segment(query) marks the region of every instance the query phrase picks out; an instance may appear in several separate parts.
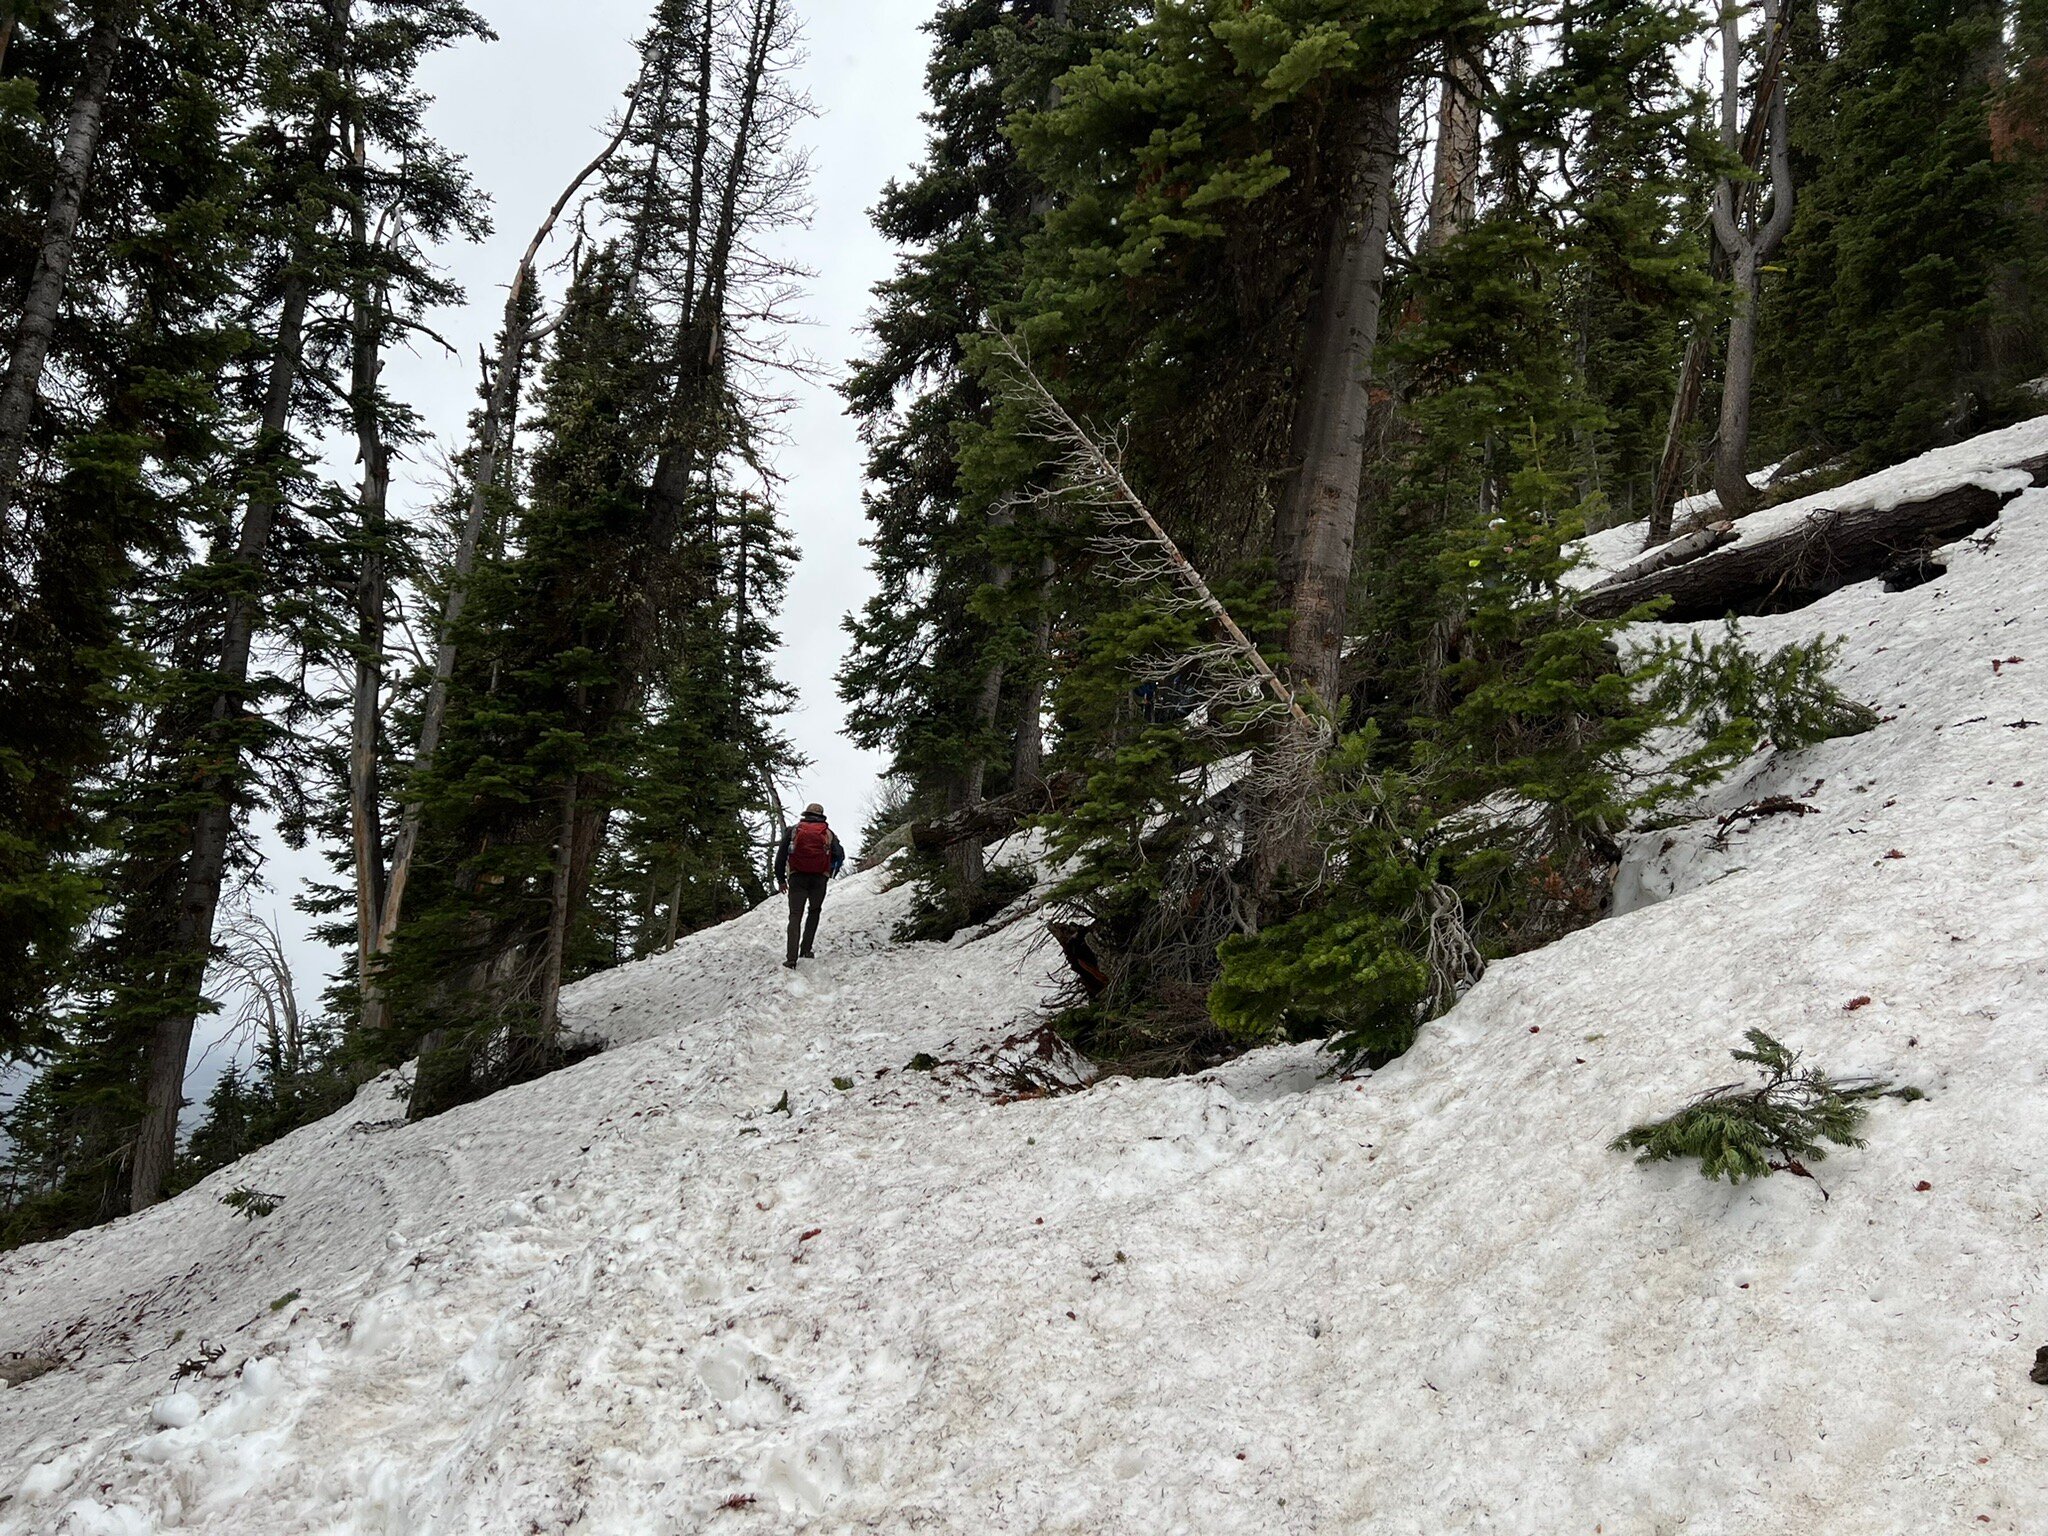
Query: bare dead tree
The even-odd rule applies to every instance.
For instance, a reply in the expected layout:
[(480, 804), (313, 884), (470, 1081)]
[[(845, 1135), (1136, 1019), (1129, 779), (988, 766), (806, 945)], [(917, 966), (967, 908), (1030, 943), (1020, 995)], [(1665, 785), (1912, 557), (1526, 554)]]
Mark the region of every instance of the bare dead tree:
[(297, 1074), (306, 1068), (308, 1042), (298, 1003), (296, 979), (285, 949), (283, 935), (275, 921), (240, 910), (225, 923), (221, 952), (215, 965), (223, 993), (235, 1000), (230, 1037), (257, 1037), (268, 1072), (275, 1079)]
[[(1771, 221), (1777, 221), (1780, 206), (1788, 229), (1793, 205), (1789, 161), (1779, 165), (1788, 145), (1788, 116), (1782, 82), (1790, 35), (1790, 6), (1773, 0), (1769, 37), (1755, 83), (1755, 99), (1738, 147), (1744, 177), (1738, 196), (1733, 179), (1724, 176), (1717, 187), (1712, 216), (1715, 239), (1712, 266), (1715, 277), (1728, 278), (1734, 271), (1734, 245), (1751, 236), (1760, 243), (1765, 232), (1754, 231), (1755, 174), (1769, 145), (1774, 200)], [(1683, 469), (1686, 435), (1698, 408), (1712, 347), (1707, 325), (1696, 326), (1684, 355), (1649, 511), (1646, 547), (1661, 543), (1672, 535), (1672, 513)], [(1742, 378), (1740, 408), (1743, 441), (1736, 460), (1746, 458), (1749, 384), (1754, 362), (1756, 277), (1785, 232), (1782, 228), (1768, 246), (1752, 253), (1747, 288), (1737, 274), (1739, 310), (1731, 326), (1731, 356), (1734, 329), (1747, 315), (1749, 365)], [(1732, 9), (1723, 19), (1723, 85), (1721, 108), (1723, 140), (1733, 150), (1738, 63), (1731, 63), (1728, 49), (1740, 50), (1737, 14)], [(1736, 504), (1721, 500), (1722, 516), (1738, 516), (1755, 504), (1744, 466), (1738, 462), (1737, 477), (1742, 484)], [(1728, 438), (1724, 427), (1716, 469), (1717, 493)], [(1724, 206), (1732, 239), (1723, 236)]]
[(1476, 214), (1485, 82), (1479, 57), (1473, 49), (1454, 40), (1447, 43), (1436, 120), (1436, 137), (1426, 237), (1431, 249), (1443, 246), (1471, 223)]
[[(1752, 181), (1739, 184), (1732, 175), (1721, 178), (1711, 209), (1716, 240), (1727, 254), (1737, 304), (1728, 331), (1714, 481), (1723, 516), (1739, 517), (1754, 509), (1759, 497), (1747, 478), (1747, 456), (1759, 317), (1758, 312), (1761, 268), (1788, 234), (1794, 213), (1787, 92), (1773, 90), (1768, 110), (1770, 204), (1767, 213), (1758, 207)], [(1721, 24), (1723, 71), (1721, 122), (1724, 145), (1732, 152), (1740, 151), (1739, 84), (1742, 49), (1739, 14), (1733, 6), (1723, 12)], [(1781, 34), (1785, 0), (1761, 0), (1766, 23)]]

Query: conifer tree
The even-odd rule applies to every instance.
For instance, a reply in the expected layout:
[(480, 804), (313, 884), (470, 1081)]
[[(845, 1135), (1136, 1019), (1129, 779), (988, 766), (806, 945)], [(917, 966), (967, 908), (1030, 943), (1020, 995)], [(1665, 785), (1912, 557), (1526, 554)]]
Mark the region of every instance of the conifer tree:
[[(839, 679), (855, 741), (889, 750), (892, 771), (912, 789), (906, 812), (956, 811), (1039, 771), (1043, 651), (1052, 623), (1044, 530), (998, 516), (961, 474), (962, 435), (988, 430), (994, 405), (970, 358), (967, 343), (1016, 303), (1024, 246), (1053, 203), (1049, 184), (1024, 166), (1005, 129), (1013, 113), (1046, 105), (1062, 72), (1122, 25), (1129, 7), (1079, 0), (948, 0), (927, 26), (935, 41), (926, 81), (933, 100), (925, 160), (909, 179), (890, 184), (874, 214), (878, 229), (909, 250), (877, 293), (873, 350), (856, 365), (845, 390), (869, 447), (867, 508), (878, 592), (851, 627), (853, 646)], [(956, 926), (985, 905), (980, 849), (968, 841), (949, 851), (950, 865), (930, 871), (939, 921)]]
[[(212, 369), (177, 382), (195, 423), (172, 440), (183, 457), (153, 483), (182, 486), (176, 501), (156, 497), (155, 562), (130, 601), (120, 657), (121, 712), (102, 814), (119, 850), (96, 871), (106, 895), (81, 970), (72, 977), (64, 1047), (30, 1092), (74, 1113), (72, 1143), (50, 1192), (57, 1221), (152, 1203), (170, 1180), (188, 1043), (201, 1012), (221, 901), (249, 860), (244, 818), (266, 791), (289, 827), (303, 818), (304, 733), (322, 707), (295, 682), (335, 658), (351, 591), (344, 540), (325, 513), (332, 500), (307, 465), (309, 435), (329, 423), (362, 348), (328, 341), (349, 335), (349, 297), (387, 304), (396, 324), (449, 295), (418, 259), (416, 246), (470, 220), (460, 176), (416, 131), (422, 105), (412, 78), (424, 54), (481, 29), (461, 4), (312, 0), (301, 6), (222, 5), (218, 16), (162, 15), (131, 55), (144, 66), (176, 43), (179, 88), (136, 108), (138, 115), (185, 103), (171, 165), (211, 175), (204, 203), (183, 202), (167, 235), (206, 276), (205, 304), (170, 302), (147, 315)], [(359, 193), (408, 229), (393, 242), (350, 241), (347, 208)], [(374, 349), (392, 333), (369, 325), (355, 334)], [(406, 160), (399, 197), (381, 167)], [(359, 389), (357, 414), (390, 411)], [(123, 154), (120, 134), (101, 146)]]
[[(172, 17), (153, 12), (127, 36), (100, 100), (92, 177), (80, 187), (59, 305), (33, 374), (62, 388), (41, 390), (27, 417), (27, 450), (11, 489), (0, 571), (0, 1056), (54, 1039), (53, 1005), (77, 982), (75, 940), (104, 890), (95, 868), (110, 827), (94, 791), (120, 750), (125, 606), (158, 562), (173, 560), (205, 497), (202, 486), (222, 445), (218, 384), (235, 342), (225, 302), (242, 272), (237, 209), (244, 175), (233, 157), (228, 98), (250, 55), (246, 8), (224, 0)], [(16, 185), (34, 189), (56, 173), (37, 105), (62, 100), (92, 38), (106, 37), (104, 23), (82, 38), (52, 12), (20, 14), (11, 33), (0, 123)], [(8, 231), (7, 260), (22, 293), (50, 277), (41, 222)]]
[(465, 580), (458, 622), (445, 640), (445, 724), (432, 757), (413, 772), (421, 826), (411, 890), (385, 966), (390, 1003), (364, 1044), (381, 1059), (401, 1059), (438, 1031), (415, 1111), (547, 1068), (559, 1059), (559, 999), (563, 984), (759, 894), (754, 831), (789, 752), (772, 724), (787, 697), (765, 667), (788, 550), (767, 500), (735, 483), (759, 465), (776, 403), (767, 391), (791, 272), (758, 256), (760, 236), (799, 213), (803, 170), (790, 133), (805, 104), (787, 88), (795, 33), (781, 0), (728, 9), (669, 0), (642, 41), (642, 74), (605, 187), (622, 233), (585, 255), (549, 336), (522, 483), (513, 485), (501, 539)]
[(2034, 7), (1995, 0), (1870, 0), (1828, 10), (1794, 36), (1801, 85), (1792, 103), (1796, 171), (1802, 183), (1801, 208), (1784, 252), (1782, 288), (1769, 303), (1765, 365), (1769, 440), (1777, 451), (1829, 458), (1846, 453), (1858, 468), (1879, 465), (2012, 420), (2039, 407), (2017, 387), (2048, 366), (2040, 296), (2048, 266), (2048, 235), (2040, 216), (2044, 168), (2026, 88), (2041, 70), (2042, 42)]

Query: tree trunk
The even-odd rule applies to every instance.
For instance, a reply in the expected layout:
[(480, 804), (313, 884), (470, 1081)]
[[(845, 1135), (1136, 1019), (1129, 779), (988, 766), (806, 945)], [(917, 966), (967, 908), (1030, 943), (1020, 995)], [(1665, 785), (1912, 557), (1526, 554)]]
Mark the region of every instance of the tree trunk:
[(578, 776), (572, 774), (564, 788), (545, 942), (536, 1035), (543, 1044), (552, 1040), (557, 1030), (559, 1004), (573, 891), (579, 827)]
[[(1710, 621), (1731, 613), (1752, 614), (1791, 611), (1852, 582), (1871, 579), (1901, 567), (1922, 567), (1929, 552), (1990, 524), (2016, 492), (1999, 492), (1965, 484), (1920, 500), (1887, 507), (1849, 504), (1843, 510), (1821, 509), (1793, 524), (1757, 537), (1709, 532), (1700, 535), (1697, 557), (1644, 568), (1640, 563), (1575, 596), (1573, 607), (1590, 618), (1616, 617), (1657, 596), (1671, 599), (1660, 617), (1668, 621)], [(2021, 460), (2011, 467), (2026, 471), (2035, 485), (2048, 484), (2048, 454)]]
[(1754, 246), (1738, 248), (1732, 264), (1737, 306), (1729, 324), (1714, 471), (1714, 486), (1723, 518), (1739, 518), (1754, 510), (1760, 498), (1748, 479), (1747, 464), (1751, 417), (1751, 396), (1757, 346), (1759, 296)]
[(1290, 668), (1298, 689), (1307, 688), (1328, 707), (1336, 700), (1351, 573), (1368, 408), (1368, 382), (1379, 323), (1394, 177), (1399, 155), (1400, 86), (1397, 81), (1382, 85), (1364, 108), (1353, 147), (1348, 187), (1324, 236), (1323, 278), (1308, 339), (1306, 364), (1291, 437), (1297, 466), (1275, 525), (1282, 604), (1292, 612), (1287, 638)]
[(1476, 198), (1481, 145), (1483, 79), (1476, 61), (1454, 43), (1448, 51), (1437, 117), (1437, 132), (1427, 232), (1428, 246), (1438, 249), (1470, 225), (1476, 214)]
[(1656, 545), (1672, 535), (1672, 517), (1685, 458), (1685, 434), (1698, 408), (1709, 352), (1706, 326), (1697, 326), (1684, 354), (1654, 488), (1648, 523), (1645, 548)]
[[(1773, 148), (1773, 184), (1781, 191), (1787, 223), (1792, 209), (1789, 167), (1787, 138), (1788, 114), (1780, 86), (1790, 41), (1790, 13), (1780, 4), (1768, 12), (1771, 35), (1757, 79), (1757, 99), (1739, 144), (1742, 164), (1752, 172), (1760, 165), (1767, 141)], [(1698, 408), (1710, 349), (1707, 328), (1697, 326), (1685, 352), (1649, 509), (1646, 548), (1668, 539), (1683, 466), (1685, 434)], [(1716, 278), (1728, 276), (1735, 247), (1745, 242), (1738, 224), (1746, 217), (1752, 193), (1746, 188), (1738, 205), (1733, 182), (1724, 181), (1716, 192), (1712, 272)], [(1724, 67), (1721, 110), (1723, 142), (1734, 150), (1738, 76), (1730, 67), (1728, 28), (1736, 25), (1733, 11), (1723, 19)], [(1738, 509), (1723, 503), (1724, 515), (1738, 515)], [(1738, 298), (1753, 295), (1753, 288), (1740, 290)], [(1746, 419), (1748, 383), (1743, 386)], [(1768, 253), (1758, 252), (1759, 264)]]
[(982, 799), (972, 805), (929, 820), (909, 823), (904, 830), (904, 841), (923, 851), (939, 851), (965, 844), (980, 848), (982, 844), (1008, 834), (1032, 816), (1065, 803), (1085, 786), (1087, 774), (1065, 769), (1048, 777), (1041, 785)]
[(371, 971), (376, 949), (378, 919), (384, 907), (385, 878), (378, 766), (381, 737), (381, 697), (384, 678), (383, 635), (386, 583), (384, 564), (384, 504), (388, 488), (388, 451), (381, 441), (376, 444), (374, 460), (366, 460), (362, 494), (365, 547), (357, 587), (357, 636), (348, 787), (356, 885), (358, 942), (357, 971), (359, 995), (366, 996), (373, 987)]
[[(1771, 205), (1769, 217), (1758, 227), (1753, 186), (1722, 178), (1712, 206), (1712, 226), (1727, 259), (1736, 294), (1736, 310), (1730, 321), (1714, 479), (1723, 518), (1739, 518), (1754, 510), (1760, 497), (1746, 477), (1751, 393), (1755, 365), (1761, 268), (1788, 232), (1794, 207), (1789, 155), (1789, 115), (1786, 92), (1774, 88), (1776, 71), (1768, 69), (1759, 89), (1770, 89), (1769, 105), (1761, 101), (1752, 121), (1752, 133), (1769, 132)], [(1722, 17), (1723, 83), (1721, 125), (1724, 142), (1732, 152), (1740, 146), (1748, 163), (1752, 145), (1738, 141), (1738, 96), (1741, 52), (1739, 12), (1731, 6)], [(1783, 0), (1764, 0), (1765, 23), (1774, 29), (1767, 58), (1781, 58), (1786, 28), (1781, 17)]]
[[(1012, 787), (1020, 789), (1035, 788), (1043, 783), (1043, 739), (1042, 718), (1051, 632), (1050, 583), (1055, 567), (1050, 553), (1040, 556), (1037, 590), (1037, 609), (1033, 626), (1029, 665), (1020, 694), (1017, 729), (1012, 754)], [(1029, 206), (1030, 218), (1042, 221), (1055, 207), (1051, 188), (1040, 182), (1032, 190)], [(1052, 27), (1064, 30), (1070, 23), (1068, 0), (1053, 0), (1045, 18)], [(1048, 88), (1044, 102), (1048, 111), (1058, 108), (1063, 96), (1056, 80)]]
[[(275, 345), (255, 452), (256, 478), (229, 560), (230, 579), (218, 672), (222, 685), (211, 704), (200, 745), (215, 762), (200, 782), (202, 804), (194, 819), (191, 850), (174, 929), (173, 956), (166, 979), (167, 1012), (152, 1029), (145, 1065), (145, 1107), (131, 1165), (130, 1208), (138, 1211), (161, 1200), (174, 1157), (184, 1075), (202, 995), (245, 764), (233, 727), (245, 711), (254, 635), (262, 607), (262, 563), (284, 503), (290, 464), (289, 426), (313, 284), (307, 267), (311, 228), (321, 215), (304, 207), (286, 267)], [(329, 100), (320, 107), (309, 140), (307, 169), (313, 179), (324, 173), (334, 140), (334, 104)], [(330, 0), (329, 63), (337, 68), (346, 24), (346, 0)]]
[[(379, 396), (383, 334), (382, 295), (361, 279), (351, 300), (352, 361), (349, 397), (363, 479), (359, 493), (358, 535), (362, 545), (356, 591), (356, 631), (348, 783), (350, 828), (356, 889), (358, 995), (367, 996), (373, 986), (372, 969), (385, 880), (379, 773), (386, 592), (385, 546), (388, 533), (389, 447), (383, 438)], [(349, 220), (358, 254), (366, 259), (370, 242), (368, 209), (359, 180)], [(359, 173), (368, 157), (361, 123), (357, 123), (352, 160)]]
[(1022, 791), (1043, 785), (1043, 708), (1050, 652), (1052, 616), (1050, 602), (1050, 586), (1055, 567), (1051, 554), (1041, 555), (1038, 579), (1039, 601), (1032, 634), (1030, 667), (1021, 690), (1012, 772), (1012, 787)]
[(0, 383), (0, 563), (7, 557), (8, 531), (16, 504), (31, 420), (73, 257), (76, 230), (102, 129), (105, 96), (136, 9), (131, 2), (108, 8), (94, 24), (87, 40), (84, 70), (70, 105), (50, 203), (46, 211), (36, 265), (24, 298), (4, 381)]

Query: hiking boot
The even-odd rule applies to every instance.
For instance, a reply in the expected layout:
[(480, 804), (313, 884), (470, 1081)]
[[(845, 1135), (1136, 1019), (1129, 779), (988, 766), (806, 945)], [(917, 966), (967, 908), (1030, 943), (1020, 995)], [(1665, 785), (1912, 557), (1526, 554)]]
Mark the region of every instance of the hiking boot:
[(800, 952), (799, 959), (815, 959), (814, 951), (808, 950), (804, 950)]
[(790, 969), (796, 969), (798, 961), (794, 959), (786, 959), (781, 963), (783, 968)]

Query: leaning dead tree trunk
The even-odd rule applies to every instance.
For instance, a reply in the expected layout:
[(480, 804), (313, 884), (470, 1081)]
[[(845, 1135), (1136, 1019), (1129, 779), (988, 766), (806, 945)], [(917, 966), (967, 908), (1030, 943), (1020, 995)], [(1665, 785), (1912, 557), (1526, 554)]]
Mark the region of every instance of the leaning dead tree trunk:
[(1291, 434), (1296, 469), (1276, 519), (1275, 541), (1282, 603), (1292, 614), (1287, 640), (1290, 671), (1298, 684), (1327, 706), (1337, 697), (1368, 416), (1368, 388), (1381, 310), (1394, 179), (1399, 157), (1401, 83), (1396, 78), (1381, 85), (1362, 111), (1351, 153), (1350, 183), (1324, 234), (1322, 278), (1309, 333), (1304, 377)]
[(105, 99), (126, 35), (134, 23), (137, 7), (131, 2), (105, 7), (87, 39), (84, 69), (69, 108), (51, 198), (45, 217), (35, 268), (23, 300), (0, 397), (0, 567), (4, 565), (30, 425), (74, 253), (76, 231), (101, 134)]
[(983, 799), (970, 806), (932, 819), (908, 824), (904, 841), (922, 851), (943, 851), (966, 842), (979, 846), (1009, 834), (1031, 818), (1066, 804), (1084, 786), (1086, 775), (1070, 770), (1053, 774), (1039, 783)]
[[(1242, 843), (1256, 865), (1268, 847), (1306, 848), (1320, 871), (1328, 826), (1320, 789), (1320, 767), (1334, 736), (1328, 716), (1310, 710), (1270, 665), (1125, 479), (1116, 457), (1070, 415), (1007, 337), (997, 338), (999, 350), (1010, 366), (1006, 387), (1027, 412), (1038, 435), (1055, 448), (1055, 484), (1040, 495), (1092, 516), (1103, 531), (1095, 543), (1109, 580), (1157, 588), (1212, 622), (1220, 637), (1215, 643), (1166, 659), (1158, 676), (1199, 672), (1204, 678), (1203, 728), (1220, 737), (1250, 737), (1251, 766), (1236, 781), (1247, 809)], [(1429, 878), (1417, 893), (1418, 916), (1426, 928), (1434, 1005), (1446, 1008), (1483, 973), (1484, 962), (1465, 925), (1462, 904), (1450, 886)], [(1399, 821), (1377, 778), (1367, 774), (1358, 786), (1374, 815), (1394, 827)], [(1257, 927), (1256, 909), (1243, 915), (1242, 931)]]
[(1010, 367), (1009, 386), (1029, 412), (1041, 436), (1059, 451), (1059, 494), (1067, 503), (1087, 510), (1111, 531), (1105, 551), (1117, 557), (1135, 581), (1159, 580), (1179, 591), (1213, 621), (1224, 637), (1223, 647), (1253, 681), (1252, 695), (1264, 695), (1302, 726), (1312, 720), (1288, 685), (1281, 679), (1125, 479), (1119, 464), (1072, 416), (1039, 377), (1011, 338), (998, 336), (997, 348)]
[[(1706, 529), (1692, 558), (1644, 570), (1640, 563), (1579, 594), (1574, 605), (1589, 617), (1615, 617), (1659, 596), (1671, 600), (1659, 617), (1675, 621), (1712, 620), (1730, 613), (1752, 614), (1793, 610), (1845, 585), (1899, 569), (1920, 567), (1935, 548), (1989, 525), (2018, 490), (1997, 491), (1967, 484), (1915, 502), (1882, 508), (1850, 502), (1837, 509), (1821, 509), (1791, 525), (1757, 538)], [(2048, 484), (2048, 454), (2011, 465), (2037, 485)], [(1674, 551), (1687, 541), (1664, 546)]]
[[(509, 435), (512, 394), (525, 348), (546, 334), (547, 327), (533, 323), (528, 297), (538, 258), (566, 208), (592, 176), (612, 159), (629, 132), (638, 98), (637, 88), (623, 111), (618, 129), (596, 157), (574, 176), (541, 221), (515, 269), (507, 294), (501, 337), (473, 463), (465, 519), (451, 564), (437, 634), (434, 666), (412, 769), (413, 788), (403, 808), (375, 932), (374, 957), (379, 962), (388, 954), (403, 916), (404, 898), (424, 822), (424, 804), (417, 792), (421, 777), (431, 769), (445, 723), (450, 686), (458, 657), (457, 635), (487, 515), (504, 439)], [(389, 1000), (373, 975), (362, 1001), (362, 1026), (368, 1030), (389, 1025)]]
[[(1672, 535), (1672, 514), (1683, 469), (1685, 438), (1698, 408), (1711, 351), (1709, 330), (1704, 323), (1696, 326), (1685, 353), (1656, 478), (1649, 515), (1646, 546), (1658, 544)], [(1781, 84), (1790, 35), (1790, 6), (1779, 6), (1756, 83), (1756, 99), (1739, 149), (1744, 170), (1752, 174), (1760, 167), (1766, 144), (1784, 145), (1788, 137), (1777, 117), (1784, 110)], [(1713, 276), (1724, 279), (1730, 275), (1730, 252), (1717, 235), (1712, 261)], [(1735, 110), (1728, 98), (1724, 61), (1724, 134)], [(1744, 186), (1745, 207), (1753, 194), (1753, 182)], [(1789, 176), (1786, 180), (1786, 207), (1791, 208)], [(1727, 508), (1725, 515), (1737, 515), (1737, 509)]]

